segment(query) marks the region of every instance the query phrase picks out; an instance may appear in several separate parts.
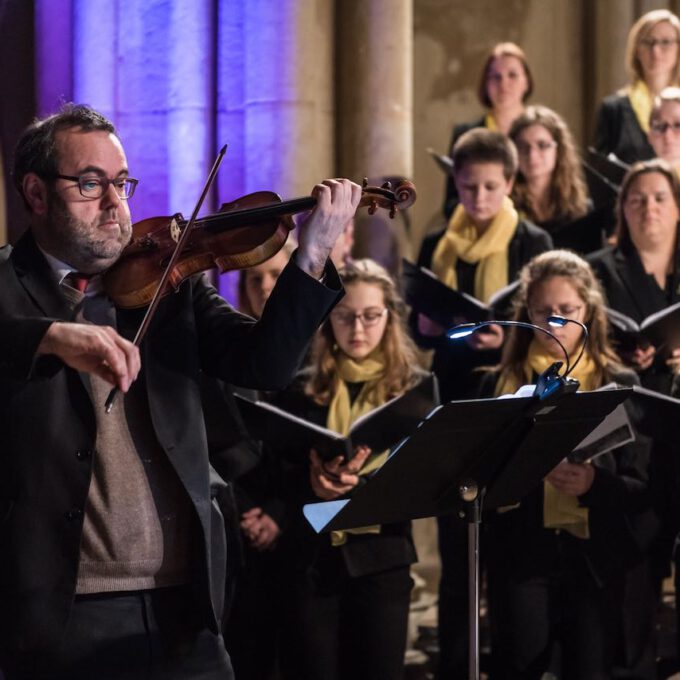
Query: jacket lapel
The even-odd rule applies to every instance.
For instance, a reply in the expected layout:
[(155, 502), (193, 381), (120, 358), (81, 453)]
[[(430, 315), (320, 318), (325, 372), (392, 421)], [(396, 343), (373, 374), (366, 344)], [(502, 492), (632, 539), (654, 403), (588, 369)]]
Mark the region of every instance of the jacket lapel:
[(646, 317), (667, 306), (664, 293), (655, 283), (645, 271), (639, 258), (635, 251), (625, 254), (621, 250), (617, 249), (614, 254), (616, 270), (630, 298), (639, 314), (638, 320), (642, 321)]
[(71, 310), (67, 301), (60, 291), (58, 283), (54, 274), (47, 261), (37, 246), (30, 229), (18, 241), (11, 255), (19, 283), (43, 315), (50, 318), (57, 318), (67, 320), (71, 318)]

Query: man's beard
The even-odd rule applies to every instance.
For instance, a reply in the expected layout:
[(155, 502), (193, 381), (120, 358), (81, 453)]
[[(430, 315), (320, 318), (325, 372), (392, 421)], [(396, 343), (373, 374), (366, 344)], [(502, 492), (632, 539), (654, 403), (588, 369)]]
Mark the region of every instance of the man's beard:
[[(103, 211), (92, 222), (88, 223), (73, 216), (68, 210), (64, 201), (58, 193), (50, 191), (48, 200), (47, 227), (48, 252), (67, 264), (84, 273), (98, 273), (104, 271), (116, 261), (131, 237), (131, 224), (130, 219), (113, 210)], [(98, 238), (98, 228), (100, 224), (112, 218), (118, 221), (120, 229), (119, 237)]]

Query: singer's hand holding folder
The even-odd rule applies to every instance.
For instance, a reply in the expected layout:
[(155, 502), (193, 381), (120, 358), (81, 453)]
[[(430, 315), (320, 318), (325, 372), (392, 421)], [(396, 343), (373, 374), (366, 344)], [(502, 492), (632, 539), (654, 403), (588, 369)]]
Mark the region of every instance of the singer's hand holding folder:
[(313, 447), (323, 460), (331, 460), (341, 455), (347, 460), (351, 459), (358, 446), (367, 446), (376, 453), (390, 448), (413, 433), (421, 422), (439, 403), (438, 386), (434, 375), (428, 375), (415, 387), (361, 417), (354, 422), (348, 435), (344, 436), (326, 428), (303, 419), (266, 402), (250, 400), (237, 394), (236, 399), (247, 428), (252, 437), (275, 445), (285, 444), (287, 449), (297, 451), (306, 461), (310, 451)]
[(673, 349), (680, 347), (680, 303), (676, 303), (646, 318), (638, 324), (634, 319), (616, 310), (606, 308), (607, 315), (622, 350), (631, 350), (638, 346), (645, 346), (650, 343), (659, 350), (663, 348), (668, 354)]
[(403, 267), (402, 276), (405, 300), (413, 309), (445, 327), (451, 326), (455, 320), (462, 319), (469, 322), (477, 322), (497, 318), (508, 318), (511, 300), (518, 287), (517, 281), (497, 291), (487, 304), (470, 295), (452, 289), (437, 279), (433, 272), (423, 267), (419, 267), (404, 259), (402, 263)]

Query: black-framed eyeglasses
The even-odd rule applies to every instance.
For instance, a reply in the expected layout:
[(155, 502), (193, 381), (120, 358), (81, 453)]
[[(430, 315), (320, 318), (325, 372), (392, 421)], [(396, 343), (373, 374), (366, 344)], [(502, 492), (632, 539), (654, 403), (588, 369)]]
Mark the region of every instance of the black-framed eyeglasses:
[(650, 128), (654, 133), (659, 134), (665, 134), (667, 130), (671, 130), (675, 134), (680, 133), (680, 122), (669, 123), (664, 121), (656, 121), (650, 124)]
[(333, 310), (330, 315), (333, 320), (344, 326), (354, 326), (357, 320), (361, 323), (363, 327), (371, 327), (377, 325), (380, 321), (389, 311), (387, 308), (379, 309), (370, 308), (361, 312), (354, 312), (337, 309)]
[(678, 39), (663, 38), (665, 39), (644, 39), (640, 41), (640, 44), (651, 51), (654, 47), (658, 45), (663, 51), (667, 50), (678, 43)]
[(555, 308), (529, 308), (528, 310), (530, 319), (535, 323), (546, 324), (549, 317), (554, 316), (559, 316), (571, 320), (577, 320), (580, 311), (583, 307), (583, 305), (567, 305), (560, 305)]
[(54, 178), (69, 180), (77, 183), (80, 193), (84, 198), (93, 199), (101, 198), (108, 190), (109, 185), (113, 185), (115, 191), (118, 197), (124, 200), (131, 198), (134, 193), (139, 180), (131, 177), (119, 177), (112, 179), (101, 177), (95, 177), (90, 175), (70, 176), (59, 174), (55, 174)]
[(557, 142), (545, 140), (541, 140), (533, 144), (523, 143), (521, 142), (516, 144), (518, 153), (523, 156), (527, 156), (533, 149), (542, 154), (557, 147)]

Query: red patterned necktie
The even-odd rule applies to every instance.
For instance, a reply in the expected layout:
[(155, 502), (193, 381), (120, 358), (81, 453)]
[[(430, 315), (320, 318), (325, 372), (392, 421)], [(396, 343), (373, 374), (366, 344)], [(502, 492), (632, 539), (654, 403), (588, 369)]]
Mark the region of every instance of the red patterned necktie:
[(91, 279), (91, 275), (82, 274), (77, 272), (71, 272), (66, 278), (69, 285), (84, 294)]

